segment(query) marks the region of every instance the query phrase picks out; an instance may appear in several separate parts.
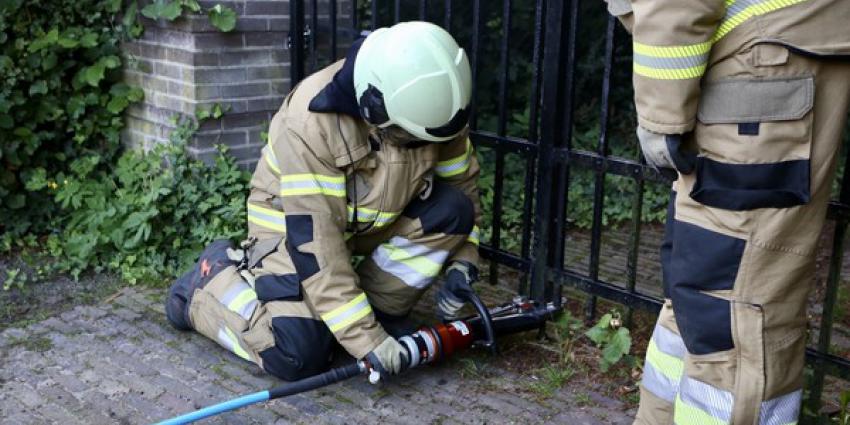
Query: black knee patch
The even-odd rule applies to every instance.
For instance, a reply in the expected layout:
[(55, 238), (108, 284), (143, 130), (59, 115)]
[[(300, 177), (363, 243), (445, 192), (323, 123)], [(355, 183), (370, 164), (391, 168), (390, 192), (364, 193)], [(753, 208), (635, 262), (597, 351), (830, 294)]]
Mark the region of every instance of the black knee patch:
[(287, 274), (283, 275), (266, 275), (256, 278), (254, 287), (258, 300), (263, 301), (283, 300), (286, 301), (302, 301), (302, 297), (300, 281), (297, 274)]
[(691, 224), (674, 220), (673, 246), (670, 253), (669, 270), (668, 274), (671, 297), (678, 327), (688, 351), (693, 354), (708, 354), (734, 348), (731, 329), (731, 307), (728, 301), (704, 293), (701, 291), (728, 290), (733, 288), (745, 246), (744, 240), (716, 233)]
[(189, 305), (195, 290), (203, 287), (217, 274), (229, 266), (236, 264), (227, 255), (227, 249), (234, 246), (229, 240), (216, 240), (209, 244), (203, 251), (194, 267), (175, 281), (170, 287), (166, 301), (166, 314), (169, 321), (175, 328), (182, 330), (191, 330), (191, 325), (189, 318)]
[(425, 200), (417, 198), (405, 208), (403, 215), (407, 217), (420, 220), (422, 224), (424, 233), (441, 233), (466, 235), (470, 233), (474, 225), (475, 214), (473, 202), (460, 189), (440, 181), (434, 181), (434, 187), (429, 197)]
[(317, 260), (314, 254), (300, 251), (299, 246), (313, 241), (313, 230), (314, 228), (312, 216), (308, 215), (287, 215), (285, 219), (287, 224), (286, 247), (295, 267), (299, 277), (302, 282), (319, 272), (319, 268)]
[(272, 321), (272, 328), (275, 339), (275, 345), (259, 353), (263, 361), (263, 367), (269, 373), (284, 380), (293, 381), (301, 379), (321, 373), (327, 370), (331, 363), (335, 340), (329, 329), (323, 322), (309, 318), (291, 317), (274, 317)]

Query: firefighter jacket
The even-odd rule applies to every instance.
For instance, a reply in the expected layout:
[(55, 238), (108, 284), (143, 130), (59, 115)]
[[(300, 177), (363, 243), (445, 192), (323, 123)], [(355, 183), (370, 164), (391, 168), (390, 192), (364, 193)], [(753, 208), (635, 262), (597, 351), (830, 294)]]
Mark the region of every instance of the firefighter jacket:
[[(354, 95), (351, 71), (356, 45), (348, 57), (310, 76), (293, 89), (271, 121), (268, 142), (253, 177), (248, 206), (248, 221), (267, 229), (269, 238), (285, 233), (286, 250), (294, 263), (305, 299), (328, 326), (339, 343), (354, 357), (362, 358), (388, 336), (377, 322), (351, 261), (354, 239), (374, 234), (395, 221), (411, 201), (426, 194), (436, 178), (457, 188), (473, 201), (477, 223), (480, 216), (477, 185), (478, 164), (466, 131), (450, 142), (439, 144), (420, 144), (414, 147), (402, 146), (383, 140), (380, 133), (361, 119)], [(461, 259), (475, 264), (478, 260), (476, 225), (463, 246), (454, 252), (445, 264)]]
[(700, 101), (701, 79), (708, 67), (732, 55), (738, 50), (755, 44), (766, 43), (782, 45), (798, 53), (817, 56), (850, 56), (850, 1), (844, 0), (607, 0), (609, 11), (620, 19), (633, 36), (635, 102), (640, 126), (652, 132), (663, 134), (683, 134), (693, 130)]

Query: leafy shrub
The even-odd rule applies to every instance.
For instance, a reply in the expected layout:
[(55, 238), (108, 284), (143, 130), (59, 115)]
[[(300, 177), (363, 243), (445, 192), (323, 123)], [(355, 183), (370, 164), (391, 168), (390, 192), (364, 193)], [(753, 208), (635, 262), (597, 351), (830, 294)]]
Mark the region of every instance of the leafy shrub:
[(113, 158), (119, 148), (119, 132), (124, 123), (120, 115), (129, 103), (141, 99), (142, 92), (121, 82), (121, 61), (118, 44), (122, 39), (138, 33), (139, 29), (132, 15), (125, 22), (119, 18), (124, 4), (119, 0), (56, 0), (48, 2), (10, 0), (0, 2), (0, 73), (4, 82), (0, 86), (0, 213), (0, 231), (19, 235), (27, 231), (45, 232), (57, 210), (50, 204), (50, 194), (45, 191), (27, 191), (23, 184), (38, 168), (51, 175), (67, 171), (73, 159), (97, 155), (104, 164)]
[(176, 274), (189, 266), (207, 243), (218, 238), (241, 238), (245, 232), (245, 204), (248, 191), (248, 173), (240, 169), (222, 146), (212, 168), (188, 155), (185, 149), (185, 143), (197, 127), (197, 120), (185, 118), (171, 135), (171, 144), (159, 145), (147, 153), (131, 150), (122, 154), (115, 164), (104, 164), (105, 158), (96, 154), (78, 158), (71, 163), (70, 172), (50, 176), (45, 169), (36, 169), (27, 184), (29, 190), (48, 190), (61, 209), (61, 230), (47, 239), (48, 250), (57, 260), (56, 269), (78, 276), (80, 272), (92, 268), (96, 271), (108, 270), (120, 273), (123, 279), (131, 283), (143, 280), (157, 281)]

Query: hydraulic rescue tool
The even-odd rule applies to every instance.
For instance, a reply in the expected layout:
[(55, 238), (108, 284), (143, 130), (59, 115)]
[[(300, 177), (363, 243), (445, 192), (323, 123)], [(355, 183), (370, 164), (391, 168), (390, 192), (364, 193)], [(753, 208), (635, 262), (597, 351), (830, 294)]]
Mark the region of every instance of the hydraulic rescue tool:
[[(455, 321), (428, 326), (424, 326), (412, 334), (403, 336), (397, 340), (407, 349), (409, 362), (405, 369), (442, 360), (461, 350), (471, 347), (482, 347), (496, 352), (495, 337), (541, 328), (561, 310), (560, 304), (550, 302), (545, 305), (519, 296), (510, 302), (488, 310), (473, 292), (468, 299), (477, 310), (477, 315)], [(375, 383), (380, 379), (380, 375), (363, 359), (348, 365), (336, 368), (314, 376), (282, 385), (271, 389), (250, 394), (211, 406), (177, 417), (160, 422), (159, 425), (169, 425), (186, 424), (208, 417), (253, 404), (300, 393), (323, 387), (359, 375), (368, 373), (370, 382)]]

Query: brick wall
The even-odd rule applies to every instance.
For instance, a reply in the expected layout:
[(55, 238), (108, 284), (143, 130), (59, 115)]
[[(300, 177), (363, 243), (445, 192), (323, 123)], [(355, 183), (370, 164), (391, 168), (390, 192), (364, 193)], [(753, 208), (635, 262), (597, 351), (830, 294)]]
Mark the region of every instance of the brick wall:
[[(217, 103), (229, 108), (221, 119), (206, 121), (189, 146), (190, 152), (207, 161), (214, 155), (216, 144), (226, 144), (242, 166), (249, 170), (253, 169), (263, 144), (260, 136), (290, 88), (289, 71), (290, 59), (286, 43), (289, 26), (289, 2), (281, 0), (217, 0), (200, 2), (205, 9), (219, 3), (235, 10), (238, 16), (235, 30), (224, 34), (210, 24), (206, 16), (184, 16), (172, 22), (144, 20), (145, 32), (141, 38), (123, 46), (128, 65), (125, 72), (126, 82), (144, 88), (145, 100), (128, 109), (126, 128), (122, 136), (125, 143), (146, 148), (166, 141), (173, 126), (172, 118), (178, 114), (194, 115), (199, 108), (208, 109)], [(341, 26), (350, 20), (350, 1), (339, 1), (339, 21)], [(326, 32), (327, 14), (323, 18), (321, 6), (319, 17), (323, 19)]]

